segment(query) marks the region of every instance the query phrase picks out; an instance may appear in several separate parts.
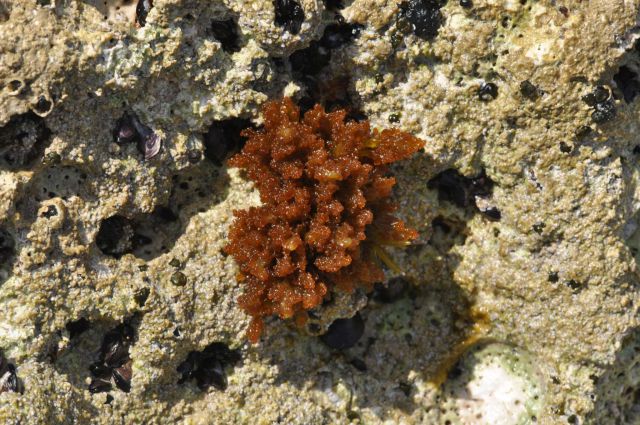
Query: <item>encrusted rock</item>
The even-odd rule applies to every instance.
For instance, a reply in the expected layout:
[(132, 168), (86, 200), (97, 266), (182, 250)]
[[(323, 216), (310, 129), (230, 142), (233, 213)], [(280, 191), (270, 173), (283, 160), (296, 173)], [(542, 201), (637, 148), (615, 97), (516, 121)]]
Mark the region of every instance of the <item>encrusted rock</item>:
[[(618, 0), (584, 2), (457, 0), (132, 0), (0, 0), (0, 351), (0, 423), (243, 423), (259, 417), (263, 422), (312, 425), (330, 423), (454, 423), (623, 424), (638, 422), (638, 327), (640, 243), (640, 96), (640, 45), (637, 32), (638, 2)], [(262, 104), (289, 95), (306, 111), (318, 102), (330, 110), (347, 109), (346, 121), (406, 132), (427, 142), (423, 152), (389, 168), (397, 181), (390, 198), (398, 205), (397, 217), (420, 234), (407, 249), (389, 249), (379, 264), (383, 282), (408, 281), (398, 296), (390, 285), (372, 292), (335, 293), (310, 311), (304, 333), (282, 321), (269, 319), (260, 345), (245, 344), (245, 331), (251, 319), (236, 302), (243, 292), (238, 263), (225, 252), (234, 211), (263, 206), (256, 186), (243, 171), (224, 164), (245, 143), (236, 130), (263, 127)], [(357, 311), (365, 325), (347, 347), (328, 348), (320, 338), (336, 320), (354, 317)], [(225, 362), (220, 352), (200, 360), (183, 384), (181, 364), (217, 341), (242, 353), (242, 362)], [(101, 347), (105, 334), (132, 317), (136, 343), (120, 341), (108, 360)], [(111, 216), (124, 218), (109, 236), (102, 232)], [(125, 112), (145, 127), (120, 125)], [(276, 14), (276, 2), (290, 11)]]

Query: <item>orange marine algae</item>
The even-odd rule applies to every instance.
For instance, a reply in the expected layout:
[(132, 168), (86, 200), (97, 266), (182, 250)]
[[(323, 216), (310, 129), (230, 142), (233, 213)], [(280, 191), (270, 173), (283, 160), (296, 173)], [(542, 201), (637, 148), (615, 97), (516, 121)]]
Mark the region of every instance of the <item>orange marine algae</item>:
[(289, 98), (267, 103), (263, 109), (264, 127), (258, 130), (246, 129), (241, 134), (248, 139), (241, 152), (229, 159), (228, 166), (242, 168), (259, 190), (262, 206), (234, 211), (235, 219), (230, 228), (228, 244), (224, 250), (233, 256), (240, 268), (240, 279), (246, 288), (238, 303), (252, 318), (247, 337), (256, 343), (262, 331), (264, 317), (276, 315), (283, 319), (294, 318), (298, 325), (305, 324), (308, 310), (320, 305), (328, 292), (338, 290), (352, 292), (357, 286), (369, 290), (385, 276), (377, 261), (383, 245), (404, 246), (417, 237), (417, 233), (392, 215), (396, 207), (389, 199), (396, 179), (388, 175), (388, 164), (409, 157), (423, 146), (424, 141), (396, 129), (372, 130), (368, 122), (345, 121), (347, 112), (343, 110), (328, 113), (319, 105), (308, 111), (301, 120), (299, 109)]

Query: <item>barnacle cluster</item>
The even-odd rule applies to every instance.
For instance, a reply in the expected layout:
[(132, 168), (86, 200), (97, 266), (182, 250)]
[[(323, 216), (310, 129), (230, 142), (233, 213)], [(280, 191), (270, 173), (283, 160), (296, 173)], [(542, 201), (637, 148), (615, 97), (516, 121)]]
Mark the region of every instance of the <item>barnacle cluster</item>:
[(177, 369), (181, 376), (178, 383), (182, 384), (194, 378), (198, 386), (203, 392), (212, 386), (217, 389), (223, 391), (227, 388), (228, 384), (227, 376), (225, 370), (225, 366), (234, 365), (241, 360), (241, 353), (237, 350), (233, 350), (223, 343), (219, 342), (210, 343), (203, 351), (191, 351), (188, 355), (185, 361), (180, 364)]
[(403, 246), (418, 235), (393, 215), (395, 207), (389, 198), (396, 179), (388, 175), (388, 164), (409, 157), (423, 146), (423, 141), (397, 129), (372, 130), (368, 122), (345, 121), (347, 111), (339, 110), (328, 113), (318, 104), (301, 117), (299, 109), (289, 98), (267, 103), (263, 111), (265, 127), (259, 130), (249, 129), (242, 132), (248, 139), (241, 152), (229, 159), (228, 165), (244, 169), (259, 190), (262, 206), (234, 212), (235, 218), (229, 232), (230, 243), (224, 248), (238, 263), (245, 290), (238, 303), (253, 318), (247, 336), (255, 343), (262, 332), (264, 317), (274, 315), (284, 319), (293, 318), (299, 326), (306, 321), (307, 311), (321, 304), (327, 294), (335, 290), (351, 292), (358, 286), (370, 290), (374, 283), (383, 280), (383, 273), (378, 263), (378, 257), (384, 260), (383, 245)]

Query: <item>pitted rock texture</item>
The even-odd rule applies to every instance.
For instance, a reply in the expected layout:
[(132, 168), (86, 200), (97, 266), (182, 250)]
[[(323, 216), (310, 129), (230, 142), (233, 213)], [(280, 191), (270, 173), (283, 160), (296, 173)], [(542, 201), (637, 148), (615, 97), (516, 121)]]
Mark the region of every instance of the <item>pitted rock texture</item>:
[[(277, 2), (269, 0), (166, 0), (142, 1), (0, 0), (0, 350), (20, 379), (22, 391), (0, 391), (0, 423), (198, 423), (483, 423), (468, 412), (487, 412), (481, 401), (459, 412), (458, 394), (483, 394), (489, 402), (518, 393), (534, 400), (513, 415), (521, 423), (551, 424), (616, 424), (638, 422), (638, 336), (640, 201), (639, 1), (583, 2), (474, 0), (471, 8), (452, 0), (297, 0), (304, 13), (298, 27), (275, 23)], [(421, 234), (413, 246), (392, 252), (386, 278), (402, 276), (410, 285), (391, 303), (373, 294), (337, 298), (313, 312), (307, 333), (275, 321), (258, 345), (246, 344), (247, 317), (238, 306), (237, 265), (223, 253), (233, 210), (260, 204), (258, 194), (242, 173), (214, 159), (226, 153), (212, 150), (210, 129), (230, 120), (260, 126), (260, 105), (283, 94), (307, 103), (348, 108), (353, 119), (365, 115), (375, 127), (397, 127), (427, 141), (423, 153), (393, 167), (398, 215)], [(124, 322), (132, 326), (136, 339), (127, 345), (131, 369), (131, 390), (90, 393), (90, 364), (99, 359), (103, 337)], [(182, 383), (179, 368), (192, 352), (201, 352), (215, 342), (240, 355), (233, 366), (209, 361), (206, 376), (225, 376), (227, 389), (199, 389), (194, 379)], [(162, 141), (160, 153), (146, 160), (135, 143), (117, 143), (116, 125), (124, 113), (134, 115)], [(357, 310), (365, 323), (364, 333), (352, 348), (332, 351), (317, 336), (335, 319), (353, 316)], [(481, 392), (485, 381), (468, 379), (478, 365), (515, 377), (511, 393)], [(336, 25), (353, 25), (356, 31), (338, 46), (319, 41)], [(437, 15), (437, 35), (425, 37), (418, 27), (423, 11)], [(493, 183), (490, 190), (475, 192), (458, 184), (484, 174)], [(509, 364), (522, 355), (536, 372), (519, 376)], [(477, 362), (477, 341), (493, 344)], [(465, 177), (442, 184), (442, 172)], [(590, 101), (600, 85), (606, 98)], [(82, 333), (73, 324), (82, 319), (89, 325)]]

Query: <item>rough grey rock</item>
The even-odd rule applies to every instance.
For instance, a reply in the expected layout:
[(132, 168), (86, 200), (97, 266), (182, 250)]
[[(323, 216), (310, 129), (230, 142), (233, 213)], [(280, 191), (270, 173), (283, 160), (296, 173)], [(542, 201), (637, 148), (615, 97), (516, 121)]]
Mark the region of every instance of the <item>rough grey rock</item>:
[[(502, 399), (505, 423), (597, 424), (638, 422), (638, 323), (640, 236), (639, 129), (638, 16), (638, 1), (575, 2), (475, 0), (469, 9), (452, 0), (441, 8), (443, 23), (436, 37), (428, 41), (412, 34), (396, 0), (343, 0), (342, 19), (362, 26), (357, 38), (331, 52), (331, 63), (312, 79), (301, 80), (286, 58), (318, 40), (337, 12), (318, 0), (299, 0), (306, 16), (297, 35), (274, 25), (274, 2), (257, 0), (229, 1), (155, 0), (142, 27), (125, 1), (0, 0), (0, 348), (24, 385), (24, 392), (0, 391), (0, 423), (278, 423), (301, 424), (352, 423), (493, 423), (490, 415), (470, 419), (469, 412), (496, 412), (490, 404)], [(239, 117), (260, 124), (259, 106), (282, 94), (328, 102), (347, 102), (378, 127), (397, 126), (426, 140), (424, 152), (394, 167), (399, 214), (421, 233), (417, 243), (390, 254), (400, 268), (387, 276), (402, 274), (413, 284), (404, 296), (389, 305), (355, 296), (319, 313), (318, 327), (359, 310), (366, 322), (365, 334), (355, 348), (334, 353), (315, 337), (274, 319), (259, 345), (247, 345), (243, 334), (249, 319), (235, 304), (241, 290), (233, 261), (222, 253), (233, 210), (258, 204), (259, 196), (237, 170), (216, 165), (204, 157), (204, 136), (212, 122)], [(89, 393), (89, 365), (97, 360), (104, 335), (124, 320), (134, 324), (131, 392)], [(214, 341), (240, 350), (243, 361), (226, 369), (228, 389), (202, 391), (191, 381), (179, 385), (178, 368), (192, 351), (201, 351)], [(451, 168), (470, 179), (484, 171), (494, 184), (491, 194), (467, 197), (461, 206), (439, 193), (433, 177)], [(145, 161), (135, 144), (115, 144), (114, 127), (125, 112), (134, 114), (163, 141), (161, 153)], [(109, 256), (96, 242), (101, 226), (113, 215), (125, 218), (129, 240)], [(600, 84), (610, 91), (616, 114), (603, 121), (583, 99)], [(232, 19), (238, 24), (238, 51), (227, 52), (211, 31), (211, 21)], [(513, 376), (511, 391), (477, 392), (487, 381)], [(497, 85), (497, 98), (483, 102), (477, 92), (486, 82)], [(66, 326), (83, 317), (90, 328), (73, 338)], [(461, 394), (483, 394), (472, 407), (460, 402)], [(520, 88), (525, 80), (540, 90), (533, 98)], [(177, 270), (187, 278), (183, 286), (174, 285)], [(150, 241), (135, 244), (137, 233)], [(536, 367), (513, 366), (518, 360)]]

